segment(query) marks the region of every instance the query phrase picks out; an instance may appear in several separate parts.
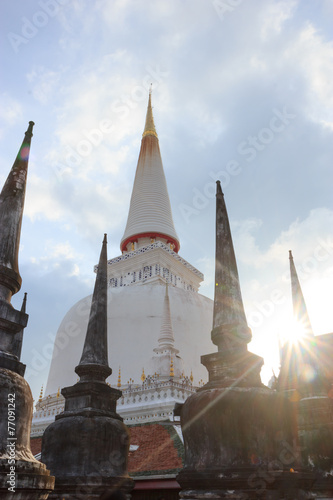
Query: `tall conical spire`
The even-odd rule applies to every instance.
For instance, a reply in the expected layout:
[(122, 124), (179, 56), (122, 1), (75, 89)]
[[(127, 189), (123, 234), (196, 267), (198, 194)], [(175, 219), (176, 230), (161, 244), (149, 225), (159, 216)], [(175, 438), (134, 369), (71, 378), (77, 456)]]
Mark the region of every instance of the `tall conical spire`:
[(127, 223), (120, 247), (122, 251), (130, 251), (129, 245), (144, 238), (159, 239), (168, 243), (174, 251), (178, 252), (180, 245), (174, 226), (165, 176), (159, 147), (159, 143), (154, 123), (151, 101), (151, 91), (149, 96), (145, 128), (143, 134), (130, 205)]
[(10, 302), (11, 296), (19, 291), (22, 281), (19, 272), (18, 260), (19, 246), (24, 205), (28, 164), (32, 132), (34, 122), (30, 121), (25, 136), (18, 154), (1, 192), (0, 197), (0, 297)]
[(293, 306), (293, 311), (295, 320), (299, 323), (304, 331), (305, 335), (313, 336), (313, 332), (306, 305), (300, 284), (294, 262), (292, 252), (290, 249), (289, 252), (290, 270), (291, 280), (292, 298)]
[[(181, 428), (185, 446), (184, 467), (176, 478), (181, 488), (181, 498), (194, 499), (209, 498), (212, 494), (212, 484), (215, 498), (230, 498), (231, 488), (236, 498), (241, 498), (245, 492), (246, 497), (256, 498), (255, 486), (249, 487), (255, 464), (259, 461), (268, 467), (272, 462), (276, 462), (285, 449), (285, 443), (293, 442), (291, 406), (285, 397), (263, 385), (260, 378), (260, 371), (263, 364), (263, 359), (247, 350), (247, 344), (251, 338), (251, 332), (247, 325), (242, 300), (236, 262), (227, 212), (220, 183), (217, 183), (216, 238), (216, 280), (212, 339), (219, 351), (201, 356), (201, 361), (209, 373), (209, 382), (187, 398), (181, 409)], [(299, 482), (286, 471), (282, 470), (278, 480), (271, 488), (272, 498), (300, 498), (299, 494), (304, 488), (303, 478)]]
[(179, 350), (174, 347), (175, 341), (171, 318), (169, 294), (168, 287), (169, 289), (168, 283), (166, 283), (165, 295), (164, 298), (162, 319), (158, 342), (158, 347), (154, 348), (153, 350), (155, 354), (152, 358), (153, 368), (153, 372), (157, 373), (160, 378), (167, 379), (170, 375), (170, 364), (172, 359), (172, 365), (174, 376), (178, 378), (181, 378), (184, 371), (184, 363), (182, 358), (179, 354)]
[[(74, 369), (81, 379), (72, 386), (63, 388), (61, 393), (65, 399), (64, 411), (56, 416), (56, 420), (49, 425), (43, 434), (41, 459), (50, 469), (56, 478), (54, 498), (73, 498), (74, 491), (78, 492), (76, 479), (80, 477), (80, 490), (87, 493), (90, 498), (101, 498), (108, 492), (121, 492), (125, 498), (134, 485), (127, 472), (127, 460), (129, 448), (129, 434), (121, 418), (116, 412), (116, 404), (122, 392), (110, 386), (105, 380), (112, 372), (108, 364), (107, 345), (107, 242), (105, 234), (98, 266), (87, 331), (80, 364)], [(116, 462), (111, 457), (116, 454), (118, 458)]]
[(153, 350), (158, 353), (162, 349), (171, 349), (174, 354), (180, 352), (174, 348), (174, 334), (172, 326), (170, 310), (170, 304), (168, 290), (168, 284), (166, 284), (166, 288), (164, 302), (162, 321), (158, 343), (158, 348)]
[[(19, 291), (22, 281), (19, 271), (18, 258), (26, 185), (29, 153), (34, 122), (30, 122), (18, 154), (0, 194), (0, 399), (3, 408), (6, 400), (9, 408), (13, 408), (11, 422), (4, 418), (0, 418), (0, 498), (11, 498), (47, 498), (54, 485), (54, 477), (51, 477), (46, 467), (35, 459), (30, 449), (30, 435), (33, 410), (33, 400), (30, 387), (24, 378), (25, 366), (20, 360), (23, 333), (23, 329), (27, 324), (28, 317), (25, 312), (26, 304), (26, 294), (23, 300), (21, 311), (15, 309), (11, 303), (11, 296)], [(13, 464), (14, 476), (13, 481), (9, 474), (9, 453)]]
[(113, 372), (108, 364), (107, 343), (107, 239), (105, 233), (104, 237), (98, 266), (89, 319), (83, 351), (79, 365), (74, 369), (79, 376), (81, 380), (104, 380)]
[(216, 208), (216, 252), (215, 285), (214, 309), (212, 339), (212, 342), (218, 346), (219, 351), (232, 348), (237, 348), (241, 347), (246, 348), (246, 344), (251, 340), (251, 331), (247, 325), (242, 299), (237, 267), (228, 216), (220, 181), (217, 181)]

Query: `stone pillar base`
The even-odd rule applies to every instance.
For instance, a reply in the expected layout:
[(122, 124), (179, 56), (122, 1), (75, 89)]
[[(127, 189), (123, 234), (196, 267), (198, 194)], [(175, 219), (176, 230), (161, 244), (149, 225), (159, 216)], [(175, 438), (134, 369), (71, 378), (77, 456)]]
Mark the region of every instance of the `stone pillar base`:
[(248, 467), (214, 471), (207, 473), (196, 471), (181, 471), (176, 480), (182, 484), (182, 490), (180, 493), (180, 498), (186, 500), (212, 500), (219, 499), (242, 500), (306, 500), (316, 498), (312, 491), (312, 486), (315, 479), (312, 473), (303, 471), (293, 472), (278, 470), (273, 470), (263, 466), (258, 467)]
[(48, 500), (73, 500), (74, 498), (77, 500), (101, 500), (108, 499), (113, 492), (120, 491), (125, 495), (129, 493), (134, 488), (134, 481), (129, 476), (119, 477), (110, 477), (110, 478), (98, 476), (77, 476), (75, 477), (57, 478), (54, 491), (49, 495)]
[[(43, 500), (48, 498), (50, 492), (53, 490), (55, 478), (51, 476), (45, 465), (39, 462), (27, 462), (20, 460), (15, 461), (15, 464), (11, 465), (8, 464), (8, 458), (4, 459), (0, 459), (0, 498), (3, 500)], [(9, 482), (11, 477), (15, 477), (15, 486), (12, 486), (13, 482)], [(16, 491), (8, 490), (10, 487)], [(10, 469), (10, 467), (15, 467), (15, 469)]]

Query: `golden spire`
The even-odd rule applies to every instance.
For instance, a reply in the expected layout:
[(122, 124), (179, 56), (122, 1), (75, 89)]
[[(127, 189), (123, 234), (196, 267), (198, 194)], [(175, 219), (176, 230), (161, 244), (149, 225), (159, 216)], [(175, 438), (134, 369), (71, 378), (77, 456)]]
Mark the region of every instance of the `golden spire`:
[(194, 377), (193, 376), (192, 369), (191, 371), (190, 380), (193, 385), (193, 383)]
[(146, 376), (144, 372), (144, 368), (143, 367), (142, 372), (141, 378), (142, 382), (144, 382), (146, 378)]
[(174, 377), (174, 370), (173, 359), (171, 356), (170, 369), (170, 377)]
[(39, 402), (42, 401), (43, 395), (43, 385), (42, 383), (40, 394), (38, 402), (39, 400)]
[(60, 388), (59, 386), (56, 397), (59, 398), (60, 396)]
[(152, 88), (150, 88), (149, 93), (149, 98), (147, 111), (146, 118), (145, 126), (143, 134), (142, 138), (148, 135), (152, 135), (158, 138), (157, 133), (155, 127), (152, 110), (151, 100)]
[(121, 387), (121, 369), (119, 366), (118, 380), (117, 387)]

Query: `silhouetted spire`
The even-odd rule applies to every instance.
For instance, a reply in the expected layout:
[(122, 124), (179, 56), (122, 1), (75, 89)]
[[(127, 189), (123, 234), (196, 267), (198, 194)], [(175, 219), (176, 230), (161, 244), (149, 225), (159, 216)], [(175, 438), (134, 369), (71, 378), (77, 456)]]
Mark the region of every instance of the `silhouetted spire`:
[(213, 343), (218, 346), (219, 351), (227, 349), (242, 348), (246, 349), (246, 345), (251, 339), (251, 331), (247, 325), (242, 299), (236, 261), (227, 211), (221, 187), (220, 181), (217, 181), (216, 208), (216, 243), (215, 286), (214, 309), (212, 339)]
[(32, 133), (34, 122), (30, 121), (21, 147), (14, 163), (1, 192), (0, 197), (0, 297), (9, 302), (10, 302), (11, 296), (19, 291), (22, 281), (19, 272), (18, 257), (22, 218), (25, 198), (26, 182), (29, 156)]
[(102, 246), (93, 295), (88, 326), (83, 351), (79, 365), (74, 369), (79, 376), (81, 380), (104, 380), (113, 372), (108, 364), (107, 331), (107, 239), (105, 234)]
[(295, 320), (299, 323), (304, 330), (305, 335), (313, 336), (313, 332), (306, 305), (300, 284), (297, 274), (293, 258), (292, 251), (289, 250), (290, 271), (291, 277), (292, 300), (293, 302), (293, 311)]

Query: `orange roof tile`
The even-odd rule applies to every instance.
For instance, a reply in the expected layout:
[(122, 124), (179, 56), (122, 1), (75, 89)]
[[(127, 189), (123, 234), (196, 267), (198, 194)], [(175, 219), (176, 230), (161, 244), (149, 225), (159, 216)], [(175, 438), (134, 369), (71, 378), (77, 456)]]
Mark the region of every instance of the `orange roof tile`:
[[(166, 422), (162, 423), (151, 423), (134, 425), (129, 427), (130, 435), (130, 444), (138, 446), (137, 450), (129, 452), (128, 471), (133, 476), (147, 476), (161, 474), (175, 474), (183, 467), (183, 445), (176, 431), (171, 423)], [(31, 449), (34, 456), (41, 452), (42, 437), (38, 437), (30, 439)]]
[(130, 433), (130, 441), (131, 445), (137, 445), (138, 449), (129, 453), (129, 471), (132, 476), (149, 475), (168, 472), (175, 473), (183, 467), (183, 445), (177, 433), (172, 425), (167, 423), (157, 423), (141, 424), (129, 427)]

